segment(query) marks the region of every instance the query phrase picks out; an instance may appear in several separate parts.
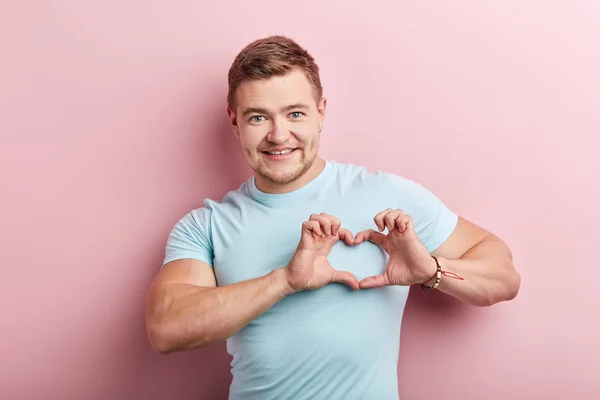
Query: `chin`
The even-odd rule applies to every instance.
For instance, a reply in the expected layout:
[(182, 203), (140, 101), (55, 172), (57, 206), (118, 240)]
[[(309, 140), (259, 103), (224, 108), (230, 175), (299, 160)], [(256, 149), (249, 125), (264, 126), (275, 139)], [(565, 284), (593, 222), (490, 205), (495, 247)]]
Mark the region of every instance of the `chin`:
[(256, 172), (264, 179), (278, 185), (283, 185), (291, 183), (295, 181), (303, 175), (306, 169), (304, 165), (298, 165), (293, 168), (282, 168), (279, 170), (275, 170), (263, 168), (259, 168)]
[(314, 160), (306, 161), (305, 161), (291, 165), (285, 165), (275, 166), (270, 168), (265, 165), (259, 165), (255, 172), (264, 179), (278, 185), (285, 185), (294, 182), (304, 175), (310, 168), (314, 162)]

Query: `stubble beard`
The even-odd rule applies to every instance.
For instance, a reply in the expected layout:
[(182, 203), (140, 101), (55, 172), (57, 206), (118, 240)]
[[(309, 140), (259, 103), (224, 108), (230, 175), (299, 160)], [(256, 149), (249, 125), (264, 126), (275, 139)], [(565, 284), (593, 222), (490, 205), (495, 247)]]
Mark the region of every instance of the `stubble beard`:
[(265, 166), (261, 160), (257, 163), (257, 167), (253, 170), (263, 179), (277, 185), (286, 185), (296, 181), (306, 173), (313, 165), (316, 159), (317, 154), (314, 150), (317, 143), (313, 142), (307, 146), (312, 156), (309, 160), (306, 155), (306, 148), (300, 148), (296, 150), (302, 152), (300, 161), (296, 167), (290, 172), (282, 176), (281, 174), (274, 173)]

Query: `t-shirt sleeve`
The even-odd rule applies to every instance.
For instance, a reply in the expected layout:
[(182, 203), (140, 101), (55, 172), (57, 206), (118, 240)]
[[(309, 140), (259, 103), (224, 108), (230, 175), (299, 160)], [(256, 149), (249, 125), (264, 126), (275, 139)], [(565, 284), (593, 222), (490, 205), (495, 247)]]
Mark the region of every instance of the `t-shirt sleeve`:
[(190, 211), (175, 224), (168, 237), (163, 265), (176, 260), (189, 258), (199, 260), (213, 266), (213, 258), (214, 256), (210, 231), (210, 209), (203, 207), (198, 209)]
[(437, 249), (440, 245), (444, 243), (454, 230), (458, 221), (458, 215), (447, 207), (445, 203), (430, 190), (422, 185), (409, 179), (393, 175), (392, 179), (397, 189), (400, 207), (404, 212), (412, 217), (417, 235), (430, 253)]

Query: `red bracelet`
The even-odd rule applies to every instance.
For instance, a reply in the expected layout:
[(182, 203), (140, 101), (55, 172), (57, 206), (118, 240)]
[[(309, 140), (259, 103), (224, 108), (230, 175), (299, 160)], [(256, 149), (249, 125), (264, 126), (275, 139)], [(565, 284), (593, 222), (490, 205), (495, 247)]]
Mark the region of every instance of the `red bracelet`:
[[(437, 289), (440, 283), (442, 275), (456, 279), (463, 280), (465, 279), (452, 272), (443, 271), (441, 266), (436, 256), (432, 256), (436, 263), (437, 267), (436, 273), (433, 276), (423, 283), (420, 284), (420, 287), (425, 290), (433, 289)], [(432, 278), (436, 278), (435, 282), (430, 286), (424, 284), (434, 279)]]

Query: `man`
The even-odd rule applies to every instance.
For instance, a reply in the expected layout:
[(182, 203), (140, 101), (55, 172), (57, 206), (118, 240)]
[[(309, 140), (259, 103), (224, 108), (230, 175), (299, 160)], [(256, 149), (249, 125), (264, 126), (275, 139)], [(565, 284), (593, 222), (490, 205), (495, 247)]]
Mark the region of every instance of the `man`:
[(197, 348), (225, 340), (233, 360), (230, 399), (367, 399), (386, 400), (398, 398), (397, 368), (401, 320), (411, 284), (438, 290), (472, 305), (487, 306), (516, 297), (521, 280), (512, 263), (510, 251), (498, 237), (450, 211), (431, 191), (406, 178), (383, 172), (369, 172), (363, 167), (323, 160), (318, 153), (320, 135), (327, 110), (317, 65), (309, 53), (288, 37), (273, 36), (250, 43), (235, 59), (229, 72), (228, 114), (246, 162), (253, 168), (254, 176), (219, 201), (205, 200), (204, 206), (189, 212), (175, 225), (168, 240), (164, 264), (148, 290), (147, 327), (152, 347), (162, 353)]

